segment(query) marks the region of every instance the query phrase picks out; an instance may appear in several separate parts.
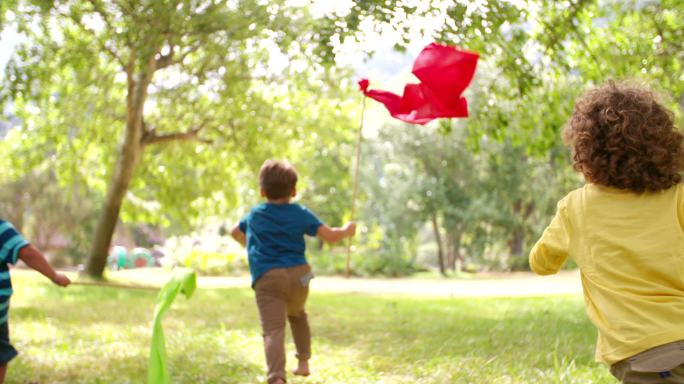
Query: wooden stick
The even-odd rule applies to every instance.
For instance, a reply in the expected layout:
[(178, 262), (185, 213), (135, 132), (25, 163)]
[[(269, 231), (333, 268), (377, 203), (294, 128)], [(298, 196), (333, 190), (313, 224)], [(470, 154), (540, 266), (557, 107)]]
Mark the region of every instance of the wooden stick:
[(129, 285), (118, 283), (105, 282), (89, 281), (75, 281), (70, 284), (73, 285), (90, 286), (103, 287), (114, 288), (137, 289), (150, 290), (159, 291), (160, 288), (158, 287), (139, 285)]
[[(356, 202), (358, 193), (361, 153), (361, 147), (363, 139), (363, 133), (364, 119), (366, 104), (366, 97), (364, 94), (363, 99), (363, 104), (361, 114), (356, 147), (356, 153), (355, 168), (353, 184), (353, 190), (351, 212), (351, 221), (354, 221), (356, 213)], [(352, 242), (351, 236), (348, 241), (345, 272), (345, 278), (350, 278), (350, 262)]]

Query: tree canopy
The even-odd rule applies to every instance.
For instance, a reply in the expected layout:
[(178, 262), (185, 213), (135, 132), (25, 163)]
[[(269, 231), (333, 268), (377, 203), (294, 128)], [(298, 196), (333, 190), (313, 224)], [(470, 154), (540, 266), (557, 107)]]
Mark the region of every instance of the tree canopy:
[[(38, 133), (19, 137), (28, 156), (14, 156), (18, 169), (31, 169), (45, 161), (45, 154), (50, 154), (63, 182), (80, 179), (96, 191), (107, 192), (87, 270), (94, 276), (101, 275), (107, 250), (125, 196), (129, 203), (123, 217), (160, 222), (170, 217), (187, 225), (210, 201), (227, 210), (236, 195), (221, 192), (235, 190), (234, 170), (256, 150), (270, 155), (288, 152), (294, 134), (306, 135), (311, 118), (289, 111), (294, 105), (308, 106), (298, 110), (323, 115), (315, 109), (331, 107), (313, 100), (327, 88), (321, 80), (334, 71), (325, 66), (325, 55), (311, 55), (311, 48), (317, 44), (315, 23), (305, 7), (289, 7), (286, 2), (232, 1), (15, 1), (6, 7), (15, 11), (13, 23), (26, 40), (19, 45), (7, 69), (7, 97), (12, 99), (25, 131)], [(306, 84), (315, 80), (321, 82), (314, 93)], [(276, 140), (286, 132), (289, 141)]]
[[(381, 255), (367, 266), (369, 270), (414, 264), (417, 252), (406, 254), (403, 250), (420, 248), (426, 222), (444, 242), (443, 260), (463, 252), (482, 262), (486, 249), (497, 249), (505, 269), (525, 251), (539, 228), (530, 221), (543, 222), (553, 211), (553, 198), (580, 182), (568, 173), (567, 156), (558, 132), (570, 114), (574, 98), (586, 88), (612, 78), (641, 80), (662, 91), (680, 121), (684, 104), (683, 49), (684, 11), (680, 1), (542, 0), (462, 2), (446, 1), (364, 0), (317, 16), (311, 9), (316, 2), (237, 0), (67, 0), (7, 0), (0, 2), (0, 28), (14, 28), (22, 36), (5, 71), (0, 97), (21, 124), (9, 131), (0, 148), (8, 163), (0, 176), (10, 195), (34, 176), (57, 185), (53, 193), (88, 200), (86, 217), (99, 216), (90, 248), (89, 273), (99, 276), (116, 222), (151, 223), (179, 235), (218, 217), (236, 219), (242, 205), (257, 201), (255, 173), (265, 157), (290, 158), (302, 175), (302, 201), (328, 220), (338, 223), (349, 216), (354, 132), (358, 120), (360, 95), (352, 88), (358, 74), (335, 61), (345, 43), (376, 38), (372, 33), (388, 29), (398, 32), (400, 39), (386, 42), (401, 51), (425, 38), (478, 51), (482, 60), (469, 94), (471, 117), (460, 123), (441, 122), (425, 129), (392, 124), (367, 144), (362, 174), (368, 185), (362, 192), (364, 218), (369, 222), (359, 247)], [(397, 201), (386, 198), (390, 187)], [(544, 179), (544, 188), (534, 185)]]

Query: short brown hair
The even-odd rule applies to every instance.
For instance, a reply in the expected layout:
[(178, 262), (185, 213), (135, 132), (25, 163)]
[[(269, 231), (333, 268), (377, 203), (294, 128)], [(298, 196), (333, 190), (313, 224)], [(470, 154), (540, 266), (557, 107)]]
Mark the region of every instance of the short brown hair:
[(673, 114), (659, 100), (653, 92), (643, 87), (618, 84), (612, 81), (604, 85), (589, 91), (577, 99), (572, 116), (563, 133), (564, 139), (572, 146), (573, 168), (584, 175), (588, 182), (610, 187), (629, 190), (639, 193), (646, 191), (658, 191), (667, 189), (682, 181), (679, 172), (682, 154), (682, 134), (675, 129)]
[(280, 161), (269, 159), (264, 162), (260, 170), (259, 177), (259, 181), (260, 187), (268, 199), (277, 199), (291, 196), (298, 179), (297, 173), (294, 167), (286, 161)]

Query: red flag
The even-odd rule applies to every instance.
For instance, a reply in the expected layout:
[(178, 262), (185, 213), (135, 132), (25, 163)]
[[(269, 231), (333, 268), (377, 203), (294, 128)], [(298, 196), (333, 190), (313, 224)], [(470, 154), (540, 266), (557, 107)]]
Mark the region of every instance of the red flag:
[(368, 90), (369, 83), (368, 79), (362, 79), (358, 83), (363, 94), (384, 104), (392, 116), (407, 123), (424, 124), (436, 118), (453, 117), (468, 117), (467, 101), (461, 95), (470, 83), (474, 75), (479, 56), (477, 53), (461, 50), (454, 47), (432, 43), (424, 48), (414, 62), (412, 72), (421, 82), (417, 84), (406, 84), (402, 96), (386, 91), (378, 90)]

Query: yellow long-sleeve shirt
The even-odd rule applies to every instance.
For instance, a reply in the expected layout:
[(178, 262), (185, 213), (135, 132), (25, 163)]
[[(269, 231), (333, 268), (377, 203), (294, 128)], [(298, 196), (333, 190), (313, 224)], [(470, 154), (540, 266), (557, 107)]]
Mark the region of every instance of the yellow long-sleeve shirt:
[(579, 265), (588, 316), (598, 329), (598, 339), (596, 347), (596, 360), (612, 364), (648, 349), (667, 343), (684, 339), (684, 185), (680, 184), (664, 191), (640, 194), (589, 184), (570, 193), (558, 203), (558, 210), (552, 221), (532, 250), (529, 257), (531, 268), (535, 273), (543, 275), (556, 273), (569, 256)]

